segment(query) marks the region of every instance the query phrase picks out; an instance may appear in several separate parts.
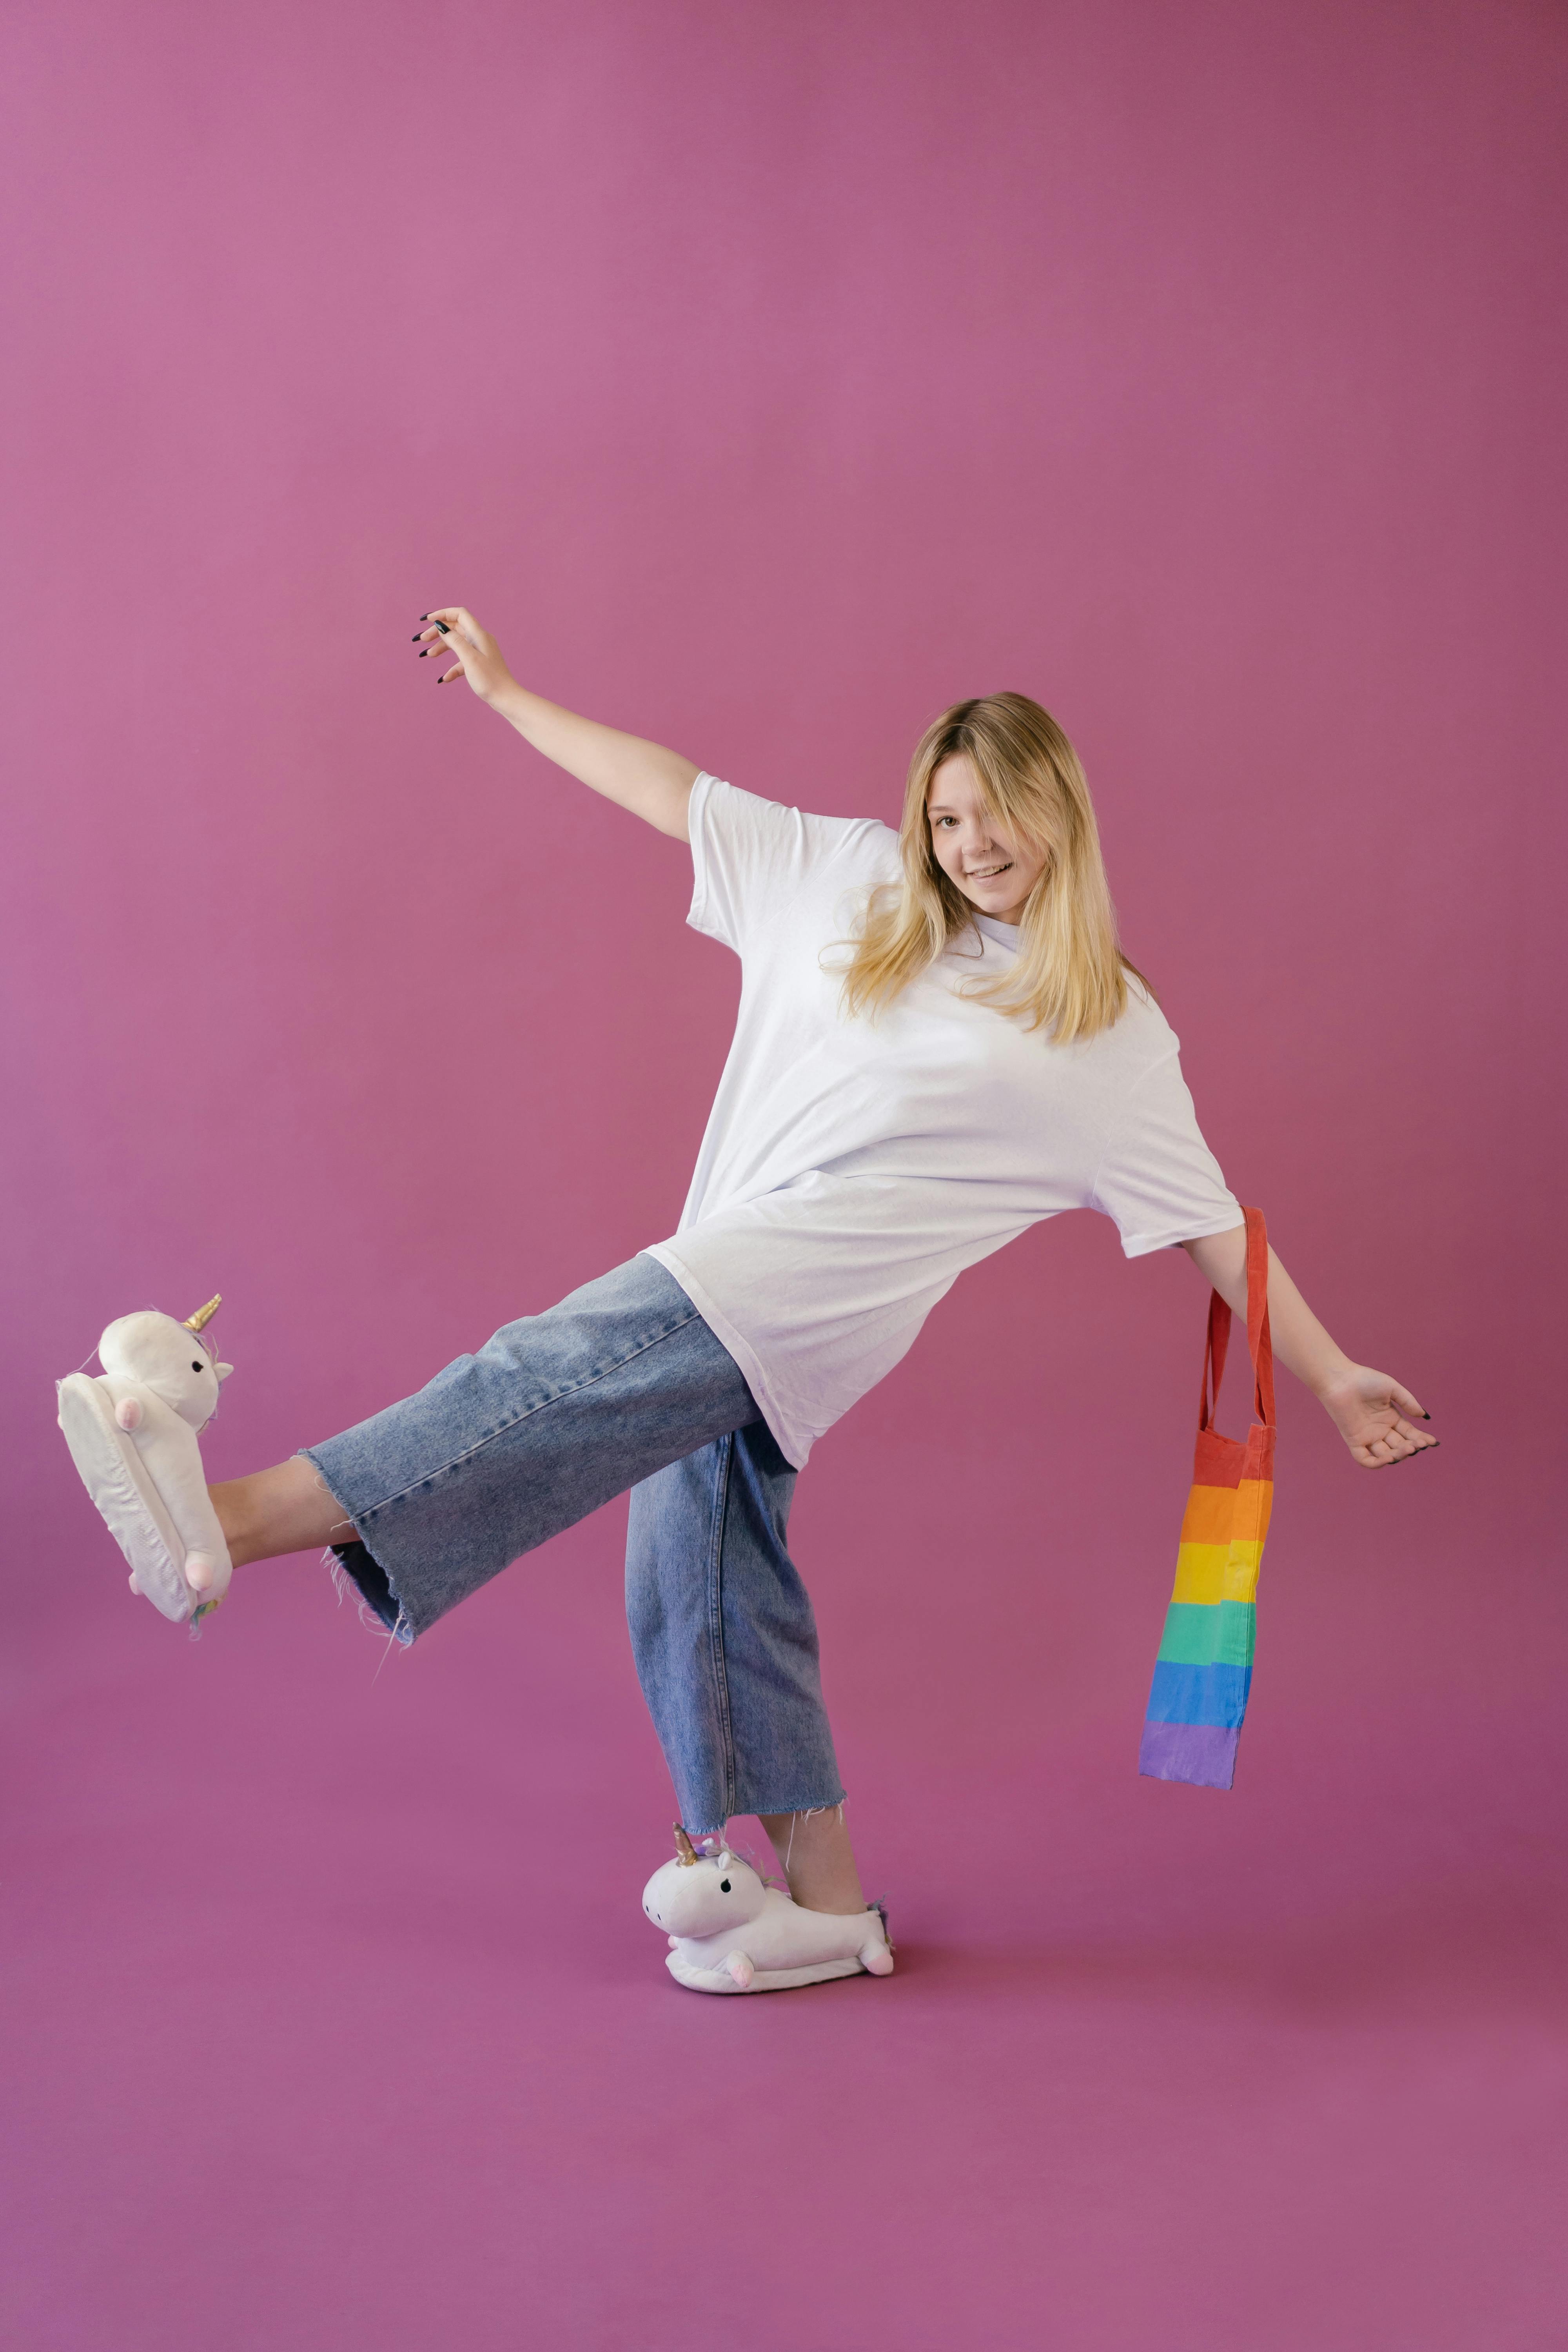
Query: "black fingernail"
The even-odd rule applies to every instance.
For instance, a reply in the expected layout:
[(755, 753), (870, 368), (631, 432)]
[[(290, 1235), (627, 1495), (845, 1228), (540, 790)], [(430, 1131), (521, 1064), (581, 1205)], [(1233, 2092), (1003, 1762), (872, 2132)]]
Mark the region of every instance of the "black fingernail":
[(446, 678), (444, 675), (437, 678), (438, 685), (446, 682)]
[(422, 614), (419, 617), (422, 622), (428, 620), (429, 616), (427, 614)]
[(435, 625), (442, 635), (450, 634), (447, 624), (437, 621)]
[(416, 631), (411, 638), (412, 643), (418, 644), (420, 640), (420, 636), (422, 633)]

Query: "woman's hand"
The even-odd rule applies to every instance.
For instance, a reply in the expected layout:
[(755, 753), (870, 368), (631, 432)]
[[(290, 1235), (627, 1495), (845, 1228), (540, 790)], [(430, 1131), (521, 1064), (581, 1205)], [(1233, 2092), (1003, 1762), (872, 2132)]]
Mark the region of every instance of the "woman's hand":
[(419, 657), (452, 658), (453, 667), (437, 676), (438, 685), (463, 676), (479, 698), (491, 705), (516, 684), (494, 639), (479, 624), (466, 607), (438, 608), (421, 617), (430, 625), (416, 635), (413, 642), (424, 646)]
[(687, 818), (691, 789), (700, 772), (695, 764), (664, 747), (578, 716), (519, 686), (495, 642), (464, 606), (437, 608), (421, 616), (426, 625), (412, 641), (422, 648), (419, 657), (452, 662), (437, 677), (440, 684), (463, 677), (476, 694), (549, 760), (598, 793), (645, 819), (658, 830), (683, 841), (689, 838)]
[(1415, 1398), (1390, 1377), (1368, 1367), (1350, 1365), (1331, 1385), (1318, 1391), (1320, 1399), (1359, 1465), (1370, 1467), (1386, 1466), (1413, 1458), (1418, 1453), (1436, 1447), (1440, 1441), (1414, 1423), (1427, 1418)]
[[(1268, 1315), (1275, 1357), (1319, 1398), (1361, 1467), (1388, 1466), (1437, 1445), (1438, 1440), (1413, 1424), (1427, 1418), (1416, 1398), (1384, 1373), (1351, 1362), (1314, 1316), (1275, 1252), (1270, 1248), (1268, 1282)], [(1183, 1244), (1201, 1273), (1245, 1325), (1247, 1299), (1245, 1226), (1238, 1225), (1215, 1235), (1193, 1238)]]

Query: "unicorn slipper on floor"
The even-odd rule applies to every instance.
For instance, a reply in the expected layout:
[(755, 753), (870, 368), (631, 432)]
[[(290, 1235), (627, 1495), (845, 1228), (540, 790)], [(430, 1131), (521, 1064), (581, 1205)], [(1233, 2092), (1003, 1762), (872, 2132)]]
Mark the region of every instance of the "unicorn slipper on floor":
[(200, 1334), (221, 1301), (216, 1297), (183, 1323), (152, 1309), (122, 1317), (106, 1328), (98, 1347), (103, 1377), (75, 1372), (57, 1383), (58, 1421), (83, 1483), (131, 1566), (130, 1584), (174, 1622), (188, 1622), (217, 1606), (233, 1573), (229, 1553), (207, 1490), (197, 1438), (217, 1408), (220, 1383), (233, 1368), (215, 1360), (210, 1343)]
[(676, 1827), (677, 1857), (656, 1872), (644, 1891), (644, 1914), (668, 1935), (668, 1969), (678, 1982), (692, 1990), (723, 1994), (785, 1989), (860, 1973), (889, 1975), (895, 1966), (883, 1916), (875, 1908), (845, 1916), (805, 1909), (781, 1891), (766, 1887), (754, 1869), (726, 1848), (715, 1857), (698, 1855), (683, 1828)]

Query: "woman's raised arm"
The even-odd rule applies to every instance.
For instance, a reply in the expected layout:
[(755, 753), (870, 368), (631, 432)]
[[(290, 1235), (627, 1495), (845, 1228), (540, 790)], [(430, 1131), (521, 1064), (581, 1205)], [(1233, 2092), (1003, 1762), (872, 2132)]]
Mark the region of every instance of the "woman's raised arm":
[[(1412, 1393), (1387, 1375), (1350, 1360), (1318, 1320), (1270, 1247), (1267, 1299), (1274, 1356), (1318, 1397), (1360, 1465), (1373, 1467), (1393, 1465), (1436, 1445), (1439, 1440), (1414, 1423), (1429, 1418)], [(1182, 1244), (1201, 1273), (1245, 1324), (1247, 1302), (1245, 1226)]]
[(700, 770), (669, 749), (580, 717), (522, 688), (511, 675), (496, 642), (464, 607), (446, 607), (420, 616), (427, 625), (414, 638), (424, 658), (432, 656), (453, 664), (437, 676), (442, 684), (462, 676), (478, 696), (508, 720), (538, 751), (577, 779), (676, 839), (688, 840), (687, 813), (691, 787)]

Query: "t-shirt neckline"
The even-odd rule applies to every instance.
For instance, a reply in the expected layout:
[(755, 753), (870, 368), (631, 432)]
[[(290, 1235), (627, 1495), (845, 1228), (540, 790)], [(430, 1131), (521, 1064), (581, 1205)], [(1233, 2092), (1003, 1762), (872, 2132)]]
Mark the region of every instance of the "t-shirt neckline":
[(976, 912), (970, 917), (973, 924), (984, 939), (1016, 952), (1020, 943), (1020, 927), (1007, 924)]

